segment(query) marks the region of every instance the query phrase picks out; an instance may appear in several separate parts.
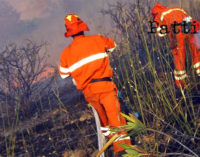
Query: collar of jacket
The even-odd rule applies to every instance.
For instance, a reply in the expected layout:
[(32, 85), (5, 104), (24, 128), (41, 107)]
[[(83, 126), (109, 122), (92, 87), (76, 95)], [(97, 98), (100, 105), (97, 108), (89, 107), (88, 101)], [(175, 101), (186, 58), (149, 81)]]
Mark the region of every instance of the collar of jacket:
[(73, 40), (77, 40), (81, 38), (85, 37), (85, 35), (79, 35), (74, 37), (73, 36)]

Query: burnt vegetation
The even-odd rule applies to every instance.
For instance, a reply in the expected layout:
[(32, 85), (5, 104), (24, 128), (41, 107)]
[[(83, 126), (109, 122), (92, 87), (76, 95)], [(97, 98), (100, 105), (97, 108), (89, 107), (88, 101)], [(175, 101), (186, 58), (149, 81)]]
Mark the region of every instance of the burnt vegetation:
[[(46, 60), (48, 58), (46, 50), (47, 44), (45, 43), (37, 43), (28, 39), (22, 46), (18, 46), (15, 44), (8, 44), (0, 53), (0, 71), (1, 75), (0, 88), (0, 126), (0, 156), (51, 156), (61, 156), (65, 151), (80, 148), (84, 150), (88, 150), (89, 154), (93, 152), (96, 143), (94, 121), (92, 115), (85, 102), (81, 92), (77, 91), (70, 81), (61, 81), (58, 75), (57, 70), (54, 66), (47, 64)], [(88, 129), (80, 129), (85, 127), (90, 128)], [(87, 142), (89, 146), (83, 144)]]
[[(46, 44), (42, 43), (38, 44), (32, 41), (28, 40), (23, 46), (19, 47), (15, 44), (9, 44), (1, 51), (0, 56), (0, 73), (1, 77), (0, 86), (0, 93), (1, 103), (9, 104), (13, 111), (19, 110), (26, 118), (30, 113), (32, 104), (38, 101), (38, 98), (48, 94), (51, 88), (49, 88), (53, 81), (53, 77), (47, 80), (48, 74), (44, 75), (47, 71), (48, 73), (47, 68), (54, 68), (54, 67), (45, 63), (47, 58), (47, 53), (46, 55), (45, 48)], [(43, 51), (43, 54), (40, 52)]]

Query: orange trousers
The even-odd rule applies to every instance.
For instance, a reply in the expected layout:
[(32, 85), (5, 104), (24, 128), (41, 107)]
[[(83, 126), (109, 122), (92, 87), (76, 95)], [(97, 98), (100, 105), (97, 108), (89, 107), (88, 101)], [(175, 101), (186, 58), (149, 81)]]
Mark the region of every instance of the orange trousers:
[[(117, 91), (116, 87), (114, 83), (110, 82), (109, 84), (111, 83), (114, 85), (113, 86), (112, 90), (98, 93), (97, 91), (97, 93), (94, 91), (95, 89), (92, 91), (87, 89), (83, 91), (86, 101), (88, 101), (96, 110), (99, 116), (101, 122), (102, 130), (106, 134), (103, 134), (109, 138), (110, 138), (114, 135), (109, 133), (111, 132), (109, 131), (110, 127), (112, 129), (119, 126), (123, 126), (126, 125), (126, 121), (124, 117), (120, 114), (120, 104), (117, 97)], [(123, 150), (125, 149), (121, 147), (116, 143), (122, 143), (130, 145), (131, 143), (129, 136), (128, 138), (120, 139), (114, 141), (113, 146), (114, 152), (118, 152)], [(102, 85), (101, 87), (102, 91), (107, 89), (109, 87), (107, 86), (102, 86), (104, 85), (103, 81), (101, 84)], [(90, 86), (97, 84), (99, 83), (91, 83)], [(128, 134), (126, 133), (122, 133), (122, 135)]]
[(198, 76), (199, 75), (200, 77), (200, 49), (199, 51), (195, 43), (194, 35), (189, 33), (190, 34), (179, 33), (174, 36), (174, 38), (171, 37), (173, 36), (169, 36), (171, 44), (175, 44), (173, 43), (176, 42), (176, 45), (172, 50), (174, 61), (175, 70), (174, 71), (175, 82), (177, 86), (177, 87), (182, 88), (184, 87), (186, 75), (185, 65), (186, 51), (186, 45), (190, 46), (189, 47), (190, 52), (193, 66)]

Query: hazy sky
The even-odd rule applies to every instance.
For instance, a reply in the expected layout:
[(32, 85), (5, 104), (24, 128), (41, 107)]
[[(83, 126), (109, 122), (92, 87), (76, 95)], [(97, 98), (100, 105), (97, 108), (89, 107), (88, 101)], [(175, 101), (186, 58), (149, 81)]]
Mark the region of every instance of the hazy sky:
[[(20, 45), (24, 42), (25, 39), (29, 39), (40, 42), (41, 41), (47, 41), (49, 44), (48, 49), (48, 53), (50, 57), (49, 61), (54, 64), (59, 62), (59, 57), (62, 51), (72, 40), (64, 37), (65, 28), (64, 25), (64, 16), (68, 13), (75, 13), (79, 15), (81, 19), (87, 23), (91, 31), (87, 34), (92, 34), (101, 32), (105, 33), (112, 29), (109, 24), (108, 20), (100, 13), (100, 10), (106, 8), (108, 3), (112, 3), (117, 0), (0, 0), (0, 49), (7, 43), (14, 42)], [(169, 2), (174, 2), (179, 0), (169, 0)]]
[(48, 53), (51, 57), (49, 59), (51, 63), (59, 61), (59, 56), (63, 50), (71, 40), (64, 37), (65, 28), (64, 25), (64, 18), (67, 13), (75, 13), (79, 15), (81, 19), (87, 23), (91, 30), (89, 34), (97, 33), (107, 28), (107, 23), (109, 22), (104, 21), (104, 17), (100, 12), (101, 9), (105, 8), (107, 3), (114, 0), (0, 0), (0, 49), (8, 43), (14, 42), (20, 45), (28, 38), (38, 42), (43, 41), (47, 41), (49, 44), (48, 49)]

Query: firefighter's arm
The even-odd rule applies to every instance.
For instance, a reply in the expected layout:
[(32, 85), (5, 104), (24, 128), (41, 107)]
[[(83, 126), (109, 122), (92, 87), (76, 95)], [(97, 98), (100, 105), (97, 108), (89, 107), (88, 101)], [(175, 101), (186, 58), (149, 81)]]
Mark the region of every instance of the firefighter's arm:
[(168, 33), (164, 33), (162, 32), (163, 28), (161, 27), (164, 27), (163, 21), (160, 20), (160, 15), (157, 15), (154, 20), (155, 23), (157, 28), (156, 27), (156, 31), (159, 37), (161, 37), (161, 38), (166, 36), (167, 34)]
[(59, 67), (59, 73), (62, 79), (64, 79), (70, 76), (70, 74), (71, 76), (70, 71), (65, 60), (65, 56), (63, 55), (61, 55), (60, 60), (61, 63)]
[(112, 40), (112, 39), (105, 37), (104, 39), (106, 47), (105, 46), (106, 52), (113, 52), (117, 45), (116, 45), (115, 41)]

